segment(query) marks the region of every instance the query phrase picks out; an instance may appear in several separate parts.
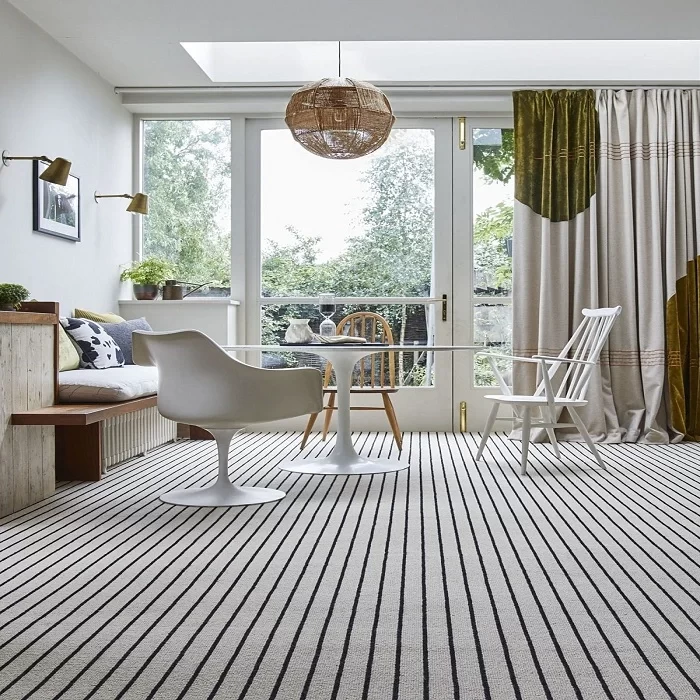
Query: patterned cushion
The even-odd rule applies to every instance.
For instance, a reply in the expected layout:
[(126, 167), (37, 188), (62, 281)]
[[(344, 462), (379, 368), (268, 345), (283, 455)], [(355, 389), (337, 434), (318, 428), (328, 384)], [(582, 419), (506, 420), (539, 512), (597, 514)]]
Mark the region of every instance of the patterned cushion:
[(80, 365), (80, 359), (76, 348), (70, 339), (62, 325), (59, 324), (58, 328), (59, 338), (59, 372), (77, 369)]
[(119, 323), (99, 323), (105, 330), (115, 341), (121, 350), (124, 356), (125, 365), (133, 365), (132, 350), (132, 335), (134, 330), (139, 330), (152, 331), (151, 327), (144, 317)]
[(104, 369), (112, 367), (120, 367), (124, 365), (124, 358), (121, 350), (112, 337), (97, 323), (83, 319), (71, 318), (61, 318), (60, 322), (77, 348), (79, 356), (81, 368), (94, 369)]
[(108, 312), (97, 312), (75, 308), (74, 313), (74, 317), (88, 320), (100, 323), (119, 323), (125, 321), (124, 318), (116, 314)]

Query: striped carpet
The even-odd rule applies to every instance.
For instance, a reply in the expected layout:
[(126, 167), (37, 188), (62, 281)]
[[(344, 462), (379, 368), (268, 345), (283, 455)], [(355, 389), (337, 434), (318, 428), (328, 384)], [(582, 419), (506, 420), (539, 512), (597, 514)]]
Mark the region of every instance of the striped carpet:
[[(553, 461), (548, 445), (534, 445), (529, 475), (518, 476), (518, 445), (498, 436), (491, 440), (484, 463), (474, 464), (477, 435), (406, 434), (403, 457), (413, 464), (407, 472), (369, 477), (319, 477), (281, 472), (275, 466), (298, 451), (299, 434), (242, 434), (232, 443), (233, 475), (240, 481), (283, 489), (288, 496), (278, 504), (240, 509), (187, 509), (161, 503), (156, 495), (166, 489), (208, 483), (216, 470), (213, 443), (189, 442), (168, 446), (117, 468), (100, 484), (64, 483), (53, 498), (0, 520), (0, 696), (1, 700), (60, 698), (314, 699), (565, 699), (700, 698), (700, 445), (649, 446), (613, 445), (601, 447), (611, 469), (599, 472), (583, 445), (564, 444), (564, 462)], [(354, 436), (363, 454), (386, 457), (394, 449), (386, 434), (362, 433)], [(315, 439), (307, 454), (323, 454), (330, 448)]]

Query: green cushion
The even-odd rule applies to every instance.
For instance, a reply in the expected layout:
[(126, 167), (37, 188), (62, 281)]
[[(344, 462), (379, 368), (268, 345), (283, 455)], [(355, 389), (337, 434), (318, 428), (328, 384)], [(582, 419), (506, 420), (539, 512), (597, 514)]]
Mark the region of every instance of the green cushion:
[(74, 317), (88, 320), (99, 323), (118, 323), (123, 322), (126, 320), (117, 314), (106, 312), (95, 312), (76, 308), (74, 311)]
[(79, 368), (79, 356), (77, 350), (65, 331), (59, 323), (58, 327), (59, 341), (59, 356), (58, 360), (59, 368), (59, 372), (77, 369)]

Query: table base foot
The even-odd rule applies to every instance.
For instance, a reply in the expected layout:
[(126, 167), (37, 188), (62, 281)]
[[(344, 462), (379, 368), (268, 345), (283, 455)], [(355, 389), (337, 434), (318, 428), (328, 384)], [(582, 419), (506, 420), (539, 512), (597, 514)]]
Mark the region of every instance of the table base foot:
[(381, 459), (374, 460), (358, 456), (331, 456), (325, 458), (296, 462), (288, 462), (281, 464), (279, 468), (286, 471), (297, 473), (323, 475), (358, 475), (388, 473), (402, 471), (409, 467), (408, 462), (401, 462), (397, 460)]

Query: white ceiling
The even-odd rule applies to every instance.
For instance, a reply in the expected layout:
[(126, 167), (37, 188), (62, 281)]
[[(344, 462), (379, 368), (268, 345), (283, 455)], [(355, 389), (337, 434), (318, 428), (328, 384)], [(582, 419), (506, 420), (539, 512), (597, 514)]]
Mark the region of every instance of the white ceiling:
[(262, 0), (243, 3), (235, 0), (87, 0), (10, 0), (10, 2), (115, 86), (193, 86), (213, 84), (182, 47), (179, 42), (213, 41), (394, 40), (623, 39), (700, 39), (700, 3), (696, 0), (573, 0), (501, 0), (497, 3), (471, 0)]

